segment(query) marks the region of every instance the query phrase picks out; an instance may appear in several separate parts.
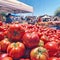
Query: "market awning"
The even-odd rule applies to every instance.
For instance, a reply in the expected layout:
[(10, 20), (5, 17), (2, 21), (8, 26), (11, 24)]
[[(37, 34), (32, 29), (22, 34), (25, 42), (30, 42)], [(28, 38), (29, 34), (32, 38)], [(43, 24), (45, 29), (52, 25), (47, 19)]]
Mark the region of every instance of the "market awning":
[(0, 11), (11, 12), (15, 13), (13, 12), (18, 13), (32, 13), (33, 11), (33, 7), (25, 4), (16, 0), (0, 0)]

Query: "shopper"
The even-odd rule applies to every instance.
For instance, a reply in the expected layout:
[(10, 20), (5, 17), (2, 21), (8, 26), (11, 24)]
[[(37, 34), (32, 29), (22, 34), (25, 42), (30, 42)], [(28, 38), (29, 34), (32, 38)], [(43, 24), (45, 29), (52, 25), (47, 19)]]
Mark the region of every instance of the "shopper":
[(41, 22), (42, 20), (40, 16), (37, 18), (38, 22)]
[(12, 23), (13, 16), (9, 13), (6, 17), (6, 23)]

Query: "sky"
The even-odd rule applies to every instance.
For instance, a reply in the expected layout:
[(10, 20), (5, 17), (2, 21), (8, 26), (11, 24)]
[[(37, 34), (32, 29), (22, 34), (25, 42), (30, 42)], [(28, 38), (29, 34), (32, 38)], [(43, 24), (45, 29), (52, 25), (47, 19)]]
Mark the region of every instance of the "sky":
[(31, 6), (33, 6), (34, 10), (34, 11), (33, 15), (37, 16), (46, 14), (50, 15), (54, 15), (54, 13), (56, 10), (56, 9), (60, 7), (60, 0), (18, 0), (20, 1)]

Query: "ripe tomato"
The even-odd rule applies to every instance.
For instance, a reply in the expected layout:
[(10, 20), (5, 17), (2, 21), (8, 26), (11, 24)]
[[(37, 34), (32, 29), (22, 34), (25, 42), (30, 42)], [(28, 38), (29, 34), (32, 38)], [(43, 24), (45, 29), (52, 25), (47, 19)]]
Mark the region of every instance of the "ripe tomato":
[(48, 60), (48, 53), (46, 49), (42, 47), (38, 47), (34, 49), (33, 49), (30, 54), (30, 56), (31, 60)]
[(35, 31), (36, 33), (37, 29), (34, 25), (29, 24), (26, 28), (25, 31), (27, 33), (31, 33)]
[(56, 52), (50, 51), (48, 51), (49, 55), (49, 57), (53, 57), (54, 56), (55, 57), (56, 56)]
[(60, 48), (55, 54), (54, 56), (59, 58), (60, 56)]
[(33, 25), (29, 24), (27, 27), (27, 29), (31, 32), (35, 32), (33, 31), (37, 32), (37, 29), (35, 25)]
[(40, 39), (44, 41), (44, 43), (50, 42), (49, 41), (48, 36), (44, 35), (42, 35)]
[(6, 53), (2, 53), (0, 57), (2, 58), (7, 57), (8, 57), (8, 54)]
[(47, 60), (58, 60), (58, 58), (56, 57), (51, 57)]
[(0, 42), (0, 54), (1, 52), (1, 40)]
[(60, 60), (60, 58), (57, 59)]
[(39, 41), (39, 37), (37, 33), (33, 32), (34, 33), (25, 33), (22, 40), (23, 40), (23, 43), (27, 46), (25, 47), (32, 48), (38, 46)]
[(4, 35), (3, 32), (0, 32), (0, 41), (4, 39)]
[(0, 22), (0, 26), (4, 25), (3, 24), (1, 20)]
[(15, 59), (17, 59), (23, 56), (25, 51), (25, 47), (23, 43), (17, 42), (16, 43), (12, 43), (8, 46), (7, 51), (8, 55)]
[(4, 58), (4, 57), (8, 57), (8, 54), (6, 53), (1, 53), (0, 56), (0, 60)]
[(49, 42), (45, 44), (45, 48), (49, 51), (56, 52), (58, 49), (58, 44), (55, 42)]
[(22, 37), (24, 33), (24, 28), (19, 24), (14, 24), (10, 25), (10, 26), (8, 30), (8, 35), (7, 35), (9, 39), (14, 40), (12, 41), (17, 41), (21, 40)]
[(7, 39), (9, 38), (7, 38), (3, 39), (0, 43), (1, 47), (1, 51), (6, 52), (7, 50), (8, 44), (9, 46), (11, 42)]
[(58, 44), (57, 43), (52, 41), (53, 42), (49, 42), (45, 44), (45, 47), (48, 51), (50, 57), (55, 56), (57, 51), (58, 51)]
[(5, 57), (0, 60), (13, 60), (12, 57)]

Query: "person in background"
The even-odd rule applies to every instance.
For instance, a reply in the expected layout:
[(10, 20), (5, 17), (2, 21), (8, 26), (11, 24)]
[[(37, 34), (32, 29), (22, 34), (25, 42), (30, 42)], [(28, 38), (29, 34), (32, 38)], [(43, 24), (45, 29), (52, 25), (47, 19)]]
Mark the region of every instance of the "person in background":
[(42, 21), (42, 20), (40, 16), (37, 18), (39, 23), (40, 22)]
[(6, 17), (6, 23), (12, 23), (13, 16), (9, 13)]

